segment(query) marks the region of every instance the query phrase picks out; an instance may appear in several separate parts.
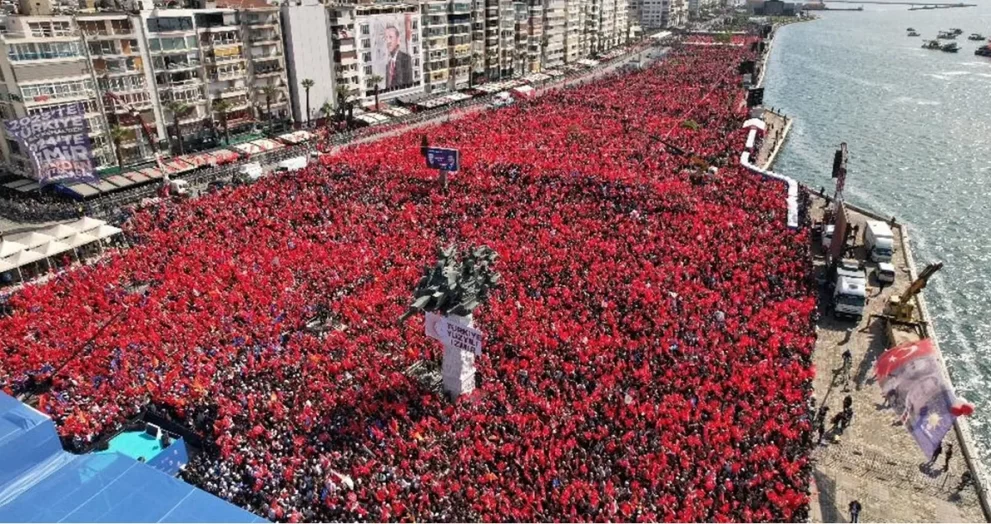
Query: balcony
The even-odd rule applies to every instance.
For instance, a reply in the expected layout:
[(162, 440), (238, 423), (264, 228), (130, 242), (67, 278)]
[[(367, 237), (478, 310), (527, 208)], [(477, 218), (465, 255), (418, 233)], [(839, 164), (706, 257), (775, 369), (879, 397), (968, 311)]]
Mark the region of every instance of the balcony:
[(113, 31), (84, 31), (83, 33), (88, 40), (110, 40), (130, 38), (136, 38), (136, 34), (132, 29), (125, 31), (121, 30)]
[(248, 92), (247, 87), (240, 86), (238, 87), (233, 87), (227, 88), (219, 92), (218, 95), (220, 99), (227, 99), (240, 96), (247, 96)]
[(219, 72), (209, 76), (210, 80), (214, 82), (219, 82), (230, 81), (234, 80), (243, 79), (247, 77), (247, 69), (241, 69), (235, 71)]

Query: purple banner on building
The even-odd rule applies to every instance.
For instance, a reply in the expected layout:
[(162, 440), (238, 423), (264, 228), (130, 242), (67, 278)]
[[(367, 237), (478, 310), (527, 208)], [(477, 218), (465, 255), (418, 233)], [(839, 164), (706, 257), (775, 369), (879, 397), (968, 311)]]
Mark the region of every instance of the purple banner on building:
[(19, 119), (5, 121), (5, 127), (9, 135), (15, 138), (23, 153), (33, 160), (37, 180), (42, 185), (57, 183), (96, 181), (91, 143), (88, 135), (89, 131), (83, 103), (75, 103), (61, 106), (33, 115)]

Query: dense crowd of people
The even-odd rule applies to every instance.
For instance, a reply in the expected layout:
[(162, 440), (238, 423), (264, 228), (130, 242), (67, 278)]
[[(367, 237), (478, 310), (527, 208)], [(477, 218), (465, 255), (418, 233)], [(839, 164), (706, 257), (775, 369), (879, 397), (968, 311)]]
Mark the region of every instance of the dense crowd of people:
[[(815, 316), (808, 229), (788, 230), (782, 186), (749, 174), (735, 163), (747, 135), (740, 127), (746, 112), (736, 66), (750, 55), (749, 46), (685, 46), (654, 67), (550, 93), (500, 110), (475, 113), (453, 122), (346, 149), (305, 170), (138, 213), (124, 226), (136, 247), (40, 286), (28, 286), (9, 299), (10, 316), (0, 319), (0, 387), (10, 392), (38, 391), (38, 407), (51, 414), (68, 445), (82, 450), (151, 405), (204, 435), (204, 450), (187, 465), (183, 478), (272, 520), (415, 521), (569, 520), (794, 521), (808, 517), (812, 424), (809, 417)], [(420, 383), (408, 370), (421, 362), (438, 363), (442, 347), (425, 335), (421, 318), (398, 323), (424, 266), (432, 263), (438, 245), (494, 247), (503, 283), (474, 317), (485, 338), (476, 391), (453, 404)], [(443, 191), (420, 155), (422, 132), (431, 145), (460, 149), (462, 166)]]

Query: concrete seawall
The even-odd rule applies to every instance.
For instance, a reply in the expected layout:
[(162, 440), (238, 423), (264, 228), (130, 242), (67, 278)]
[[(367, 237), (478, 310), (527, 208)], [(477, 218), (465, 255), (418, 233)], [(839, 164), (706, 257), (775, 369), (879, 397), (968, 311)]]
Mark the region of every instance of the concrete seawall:
[[(958, 417), (954, 425), (954, 433), (967, 468), (972, 475), (976, 497), (985, 521), (991, 521), (991, 505), (988, 490), (989, 483), (987, 473), (980, 458), (967, 417)], [(922, 321), (924, 334), (933, 341), (939, 355), (940, 371), (947, 383), (954, 389), (946, 364), (939, 349), (938, 337), (923, 293), (919, 293), (916, 297), (917, 310)], [(909, 230), (905, 224), (896, 224), (897, 234), (908, 271), (909, 281), (914, 281), (919, 275), (911, 248)], [(786, 140), (793, 120), (776, 112), (771, 112), (765, 120), (776, 120), (784, 122), (783, 130), (762, 167), (770, 170)], [(760, 75), (757, 85), (764, 86), (767, 59), (774, 48), (774, 36), (779, 27), (775, 25), (771, 35), (771, 41), (764, 55), (760, 59)], [(871, 210), (858, 205), (846, 203), (846, 207), (853, 212), (868, 218), (887, 222), (891, 219)], [(805, 189), (829, 202), (829, 198), (804, 184), (801, 184)], [(820, 511), (819, 515), (822, 519), (826, 515)]]

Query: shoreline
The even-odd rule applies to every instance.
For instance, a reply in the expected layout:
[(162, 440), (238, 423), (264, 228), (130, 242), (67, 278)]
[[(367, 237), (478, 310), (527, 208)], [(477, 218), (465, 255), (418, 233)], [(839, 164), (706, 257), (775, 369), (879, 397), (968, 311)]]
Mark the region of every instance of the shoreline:
[[(987, 472), (981, 462), (967, 417), (957, 417), (953, 424), (954, 433), (958, 441), (961, 454), (973, 479), (973, 484), (985, 521), (991, 521), (991, 501), (989, 501)], [(922, 291), (915, 297), (919, 317), (922, 322), (924, 335), (931, 340), (937, 351), (940, 373), (952, 391), (956, 391), (941, 351), (939, 347), (938, 337)], [(900, 243), (908, 269), (910, 281), (914, 281), (919, 276), (911, 246), (907, 224), (896, 223)], [(786, 120), (784, 130), (774, 146), (772, 152), (763, 168), (770, 170), (784, 145), (794, 120), (771, 109), (771, 113)], [(776, 32), (783, 25), (774, 25), (770, 35), (770, 42), (763, 56), (759, 58), (760, 68), (760, 75), (757, 86), (764, 87), (766, 68), (776, 40)], [(845, 207), (854, 212), (869, 218), (886, 222), (890, 219), (862, 206), (844, 202)], [(799, 181), (800, 186), (829, 203), (832, 199)]]

